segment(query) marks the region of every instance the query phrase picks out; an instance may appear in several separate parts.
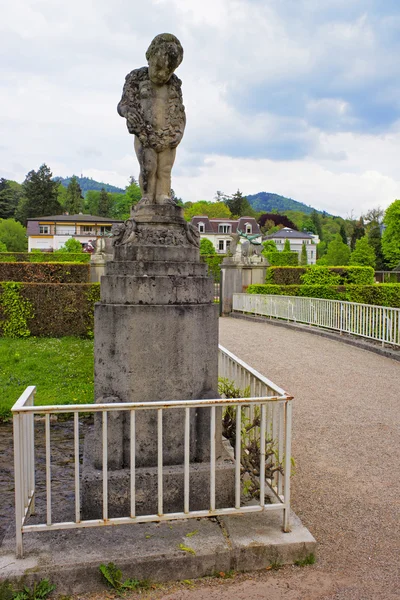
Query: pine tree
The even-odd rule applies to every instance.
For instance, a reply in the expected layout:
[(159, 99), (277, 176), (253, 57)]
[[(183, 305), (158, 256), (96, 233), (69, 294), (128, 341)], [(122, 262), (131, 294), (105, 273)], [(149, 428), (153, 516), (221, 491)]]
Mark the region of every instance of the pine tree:
[(28, 173), (23, 184), (23, 188), (24, 198), (21, 199), (16, 212), (16, 218), (25, 224), (27, 218), (55, 215), (60, 213), (61, 207), (58, 201), (58, 190), (59, 182), (52, 179), (52, 172), (46, 164), (42, 164), (38, 171), (33, 170)]
[(347, 246), (348, 242), (346, 231), (343, 222), (340, 226), (340, 230), (339, 232), (343, 242), (344, 242)]
[(323, 240), (323, 236), (321, 220), (319, 213), (314, 209), (312, 212), (310, 217), (312, 222), (314, 225), (314, 229), (315, 233), (319, 235), (319, 240), (321, 241)]
[(98, 207), (98, 216), (108, 217), (111, 206), (110, 197), (108, 193), (106, 192), (104, 188), (103, 187), (100, 193)]
[(291, 250), (290, 244), (290, 240), (289, 239), (285, 239), (283, 251), (286, 252), (290, 252)]
[(75, 175), (71, 179), (66, 191), (65, 204), (65, 210), (71, 215), (77, 214), (83, 211), (83, 198), (81, 189), (79, 184)]
[(355, 222), (350, 244), (351, 250), (354, 250), (357, 240), (360, 239), (365, 236), (365, 230), (363, 218), (361, 216), (359, 220)]
[(254, 212), (246, 197), (243, 196), (239, 189), (237, 192), (231, 196), (225, 196), (223, 201), (229, 209), (234, 218), (237, 218), (243, 216), (252, 216)]
[(300, 261), (300, 265), (302, 266), (306, 266), (308, 263), (308, 259), (307, 255), (306, 244), (303, 243), (302, 246)]

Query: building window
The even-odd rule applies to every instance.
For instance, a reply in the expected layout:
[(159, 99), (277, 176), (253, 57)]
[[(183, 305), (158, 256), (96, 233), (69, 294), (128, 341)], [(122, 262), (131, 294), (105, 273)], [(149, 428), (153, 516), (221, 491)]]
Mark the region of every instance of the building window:
[(93, 233), (93, 229), (92, 226), (83, 226), (83, 233), (85, 234), (89, 234)]
[(219, 224), (218, 228), (218, 232), (221, 233), (227, 234), (231, 233), (231, 225), (227, 224)]
[(228, 252), (230, 249), (231, 242), (230, 240), (226, 240), (226, 251)]
[(100, 234), (104, 234), (110, 232), (111, 232), (111, 226), (101, 226), (100, 229)]
[(224, 251), (224, 240), (219, 240), (218, 243), (218, 250), (220, 251)]
[(204, 223), (202, 223), (202, 222), (198, 224), (198, 229), (199, 233), (203, 233), (205, 232), (205, 228)]
[(251, 224), (247, 223), (245, 225), (245, 233), (247, 234), (251, 234), (252, 232), (252, 228)]
[(50, 232), (50, 227), (47, 225), (41, 225), (40, 224), (39, 229), (40, 234), (49, 234)]
[(315, 257), (312, 255), (314, 255), (314, 251), (311, 250), (311, 258)]

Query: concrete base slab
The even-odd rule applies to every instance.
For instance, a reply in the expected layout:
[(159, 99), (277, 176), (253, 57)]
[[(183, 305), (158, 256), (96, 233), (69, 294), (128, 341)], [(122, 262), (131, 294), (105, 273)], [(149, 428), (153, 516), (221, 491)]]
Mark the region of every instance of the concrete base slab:
[(292, 531), (284, 534), (281, 529), (282, 520), (280, 511), (217, 518), (195, 519), (168, 522), (24, 534), (24, 560), (15, 559), (15, 540), (9, 531), (0, 550), (0, 578), (30, 584), (47, 576), (56, 586), (59, 594), (80, 593), (105, 589), (105, 583), (99, 571), (99, 564), (113, 562), (122, 570), (123, 578), (149, 579), (156, 582), (197, 578), (231, 570), (249, 571), (264, 568), (271, 564), (289, 564), (302, 559), (311, 553), (315, 553), (316, 541), (296, 516), (292, 513)]

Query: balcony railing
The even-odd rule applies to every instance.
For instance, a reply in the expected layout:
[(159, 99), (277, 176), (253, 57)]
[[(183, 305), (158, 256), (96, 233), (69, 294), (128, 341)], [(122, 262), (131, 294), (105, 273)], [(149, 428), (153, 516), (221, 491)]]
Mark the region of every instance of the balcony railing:
[(252, 314), (302, 323), (366, 338), (380, 342), (382, 346), (388, 344), (400, 347), (400, 309), (387, 307), (315, 298), (254, 294), (233, 294), (233, 311)]
[[(205, 517), (251, 512), (282, 510), (283, 514), (283, 530), (289, 532), (291, 448), (291, 397), (270, 381), (220, 346), (219, 351), (219, 375), (233, 384), (249, 397), (136, 403), (38, 406), (34, 406), (35, 386), (28, 387), (13, 407), (16, 517), (16, 557), (23, 557), (23, 535), (30, 532), (93, 527), (98, 526)], [(158, 514), (135, 515), (135, 419), (137, 411), (157, 410), (158, 484)], [(125, 517), (108, 518), (108, 463), (107, 418), (110, 412), (123, 410), (130, 412), (130, 511)], [(101, 519), (81, 520), (81, 502), (80, 415), (102, 412), (102, 496), (103, 506)], [(51, 437), (54, 418), (62, 413), (73, 413), (73, 478), (71, 482), (74, 519), (67, 521), (53, 520), (52, 475)], [(163, 513), (163, 413), (178, 408), (185, 409), (185, 424), (183, 433), (184, 453), (184, 496), (182, 500), (183, 512)], [(190, 415), (192, 410), (206, 407), (210, 409), (210, 492), (204, 503), (209, 507), (204, 510), (190, 510), (191, 499), (190, 480)], [(232, 506), (216, 507), (216, 420), (222, 411), (223, 419), (227, 419), (227, 410), (229, 418), (235, 420), (236, 441), (232, 448), (235, 477), (235, 500)], [(44, 509), (36, 514), (33, 524), (30, 516), (35, 514), (36, 474), (38, 467), (35, 461), (35, 426), (39, 419), (44, 420), (45, 476), (40, 492), (45, 495)], [(246, 480), (246, 467), (251, 459), (259, 470), (257, 503), (248, 503), (244, 495)]]

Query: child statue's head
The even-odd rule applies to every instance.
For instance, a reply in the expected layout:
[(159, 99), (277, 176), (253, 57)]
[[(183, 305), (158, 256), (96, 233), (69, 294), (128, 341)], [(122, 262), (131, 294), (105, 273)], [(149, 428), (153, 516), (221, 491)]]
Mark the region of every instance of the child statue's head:
[(173, 34), (164, 33), (155, 37), (151, 43), (146, 53), (146, 58), (149, 65), (149, 76), (151, 81), (156, 84), (161, 85), (167, 83), (173, 73), (183, 60), (183, 49), (178, 39)]

